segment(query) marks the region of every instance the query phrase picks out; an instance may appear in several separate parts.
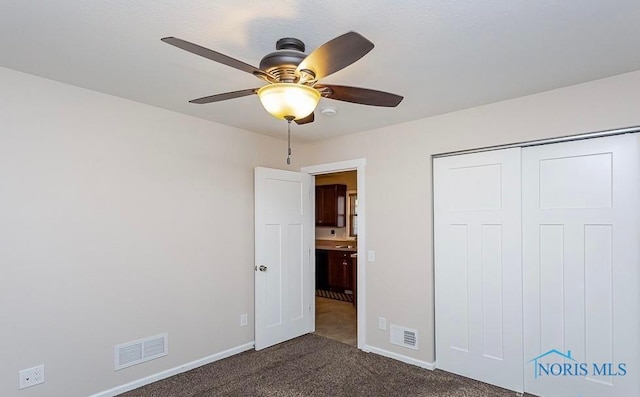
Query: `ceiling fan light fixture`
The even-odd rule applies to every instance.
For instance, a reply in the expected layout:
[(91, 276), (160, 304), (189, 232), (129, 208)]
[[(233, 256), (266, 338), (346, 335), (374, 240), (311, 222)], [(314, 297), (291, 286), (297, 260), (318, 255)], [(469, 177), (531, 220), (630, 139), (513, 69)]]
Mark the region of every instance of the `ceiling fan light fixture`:
[(295, 83), (277, 83), (261, 87), (257, 92), (261, 102), (266, 111), (278, 119), (285, 119), (293, 117), (296, 120), (304, 118), (314, 111), (320, 99), (320, 92), (312, 87)]

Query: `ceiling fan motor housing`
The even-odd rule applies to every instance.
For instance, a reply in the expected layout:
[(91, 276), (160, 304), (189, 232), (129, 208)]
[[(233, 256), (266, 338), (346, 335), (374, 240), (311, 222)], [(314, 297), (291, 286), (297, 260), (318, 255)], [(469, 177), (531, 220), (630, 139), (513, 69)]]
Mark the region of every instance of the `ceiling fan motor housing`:
[(295, 38), (282, 38), (276, 42), (276, 51), (270, 53), (264, 56), (261, 61), (259, 67), (260, 69), (269, 73), (275, 77), (281, 82), (295, 82), (298, 78), (295, 73), (297, 67), (308, 55), (304, 53), (305, 47), (304, 43), (300, 40)]

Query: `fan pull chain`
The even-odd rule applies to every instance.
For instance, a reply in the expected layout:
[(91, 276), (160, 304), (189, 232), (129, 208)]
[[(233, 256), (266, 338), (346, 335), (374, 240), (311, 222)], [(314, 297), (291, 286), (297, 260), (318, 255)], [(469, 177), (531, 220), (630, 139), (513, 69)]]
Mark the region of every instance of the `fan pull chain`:
[(288, 149), (287, 164), (290, 165), (290, 157), (292, 152), (291, 151), (290, 139), (291, 129), (291, 121), (289, 118), (288, 123)]

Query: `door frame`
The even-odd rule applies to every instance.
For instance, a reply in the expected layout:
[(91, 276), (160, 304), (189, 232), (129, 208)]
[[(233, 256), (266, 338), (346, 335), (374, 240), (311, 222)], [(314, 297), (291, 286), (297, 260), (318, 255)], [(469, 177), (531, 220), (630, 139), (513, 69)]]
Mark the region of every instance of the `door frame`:
[[(357, 171), (358, 208), (357, 271), (357, 345), (358, 349), (366, 351), (366, 270), (364, 253), (366, 248), (366, 207), (365, 178), (366, 158), (356, 159), (316, 165), (301, 167), (300, 171), (314, 176), (345, 171)], [(315, 331), (315, 255), (311, 255), (312, 268), (310, 273), (313, 285), (310, 289), (312, 306), (312, 331)], [(315, 253), (315, 232), (311, 244), (311, 248)], [(312, 202), (315, 203), (315, 190), (311, 188), (312, 194)]]

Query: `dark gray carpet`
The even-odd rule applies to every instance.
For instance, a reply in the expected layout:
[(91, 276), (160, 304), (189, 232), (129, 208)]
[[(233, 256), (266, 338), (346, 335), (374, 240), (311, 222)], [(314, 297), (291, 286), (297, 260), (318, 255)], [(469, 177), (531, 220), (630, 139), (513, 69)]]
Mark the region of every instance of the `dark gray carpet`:
[(215, 362), (120, 395), (122, 397), (199, 397), (222, 396), (277, 396), (281, 397), (306, 396), (330, 396), (334, 397), (349, 396), (441, 396), (488, 397), (515, 396), (513, 392), (438, 370), (434, 371), (426, 370), (377, 355), (363, 352), (354, 347), (316, 335), (309, 334), (261, 351), (249, 351)]

